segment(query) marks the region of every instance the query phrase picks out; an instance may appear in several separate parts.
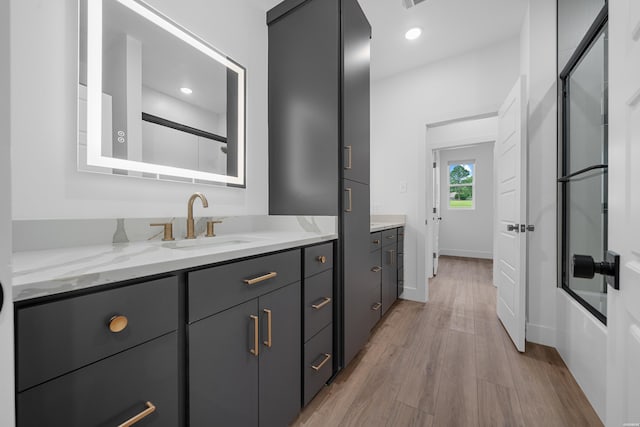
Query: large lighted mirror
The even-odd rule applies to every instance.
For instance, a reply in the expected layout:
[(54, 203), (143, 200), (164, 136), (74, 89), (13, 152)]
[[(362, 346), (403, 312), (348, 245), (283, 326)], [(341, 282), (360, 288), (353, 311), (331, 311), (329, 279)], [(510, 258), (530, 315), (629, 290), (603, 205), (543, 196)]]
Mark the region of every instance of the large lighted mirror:
[(78, 165), (80, 170), (158, 179), (165, 179), (199, 183), (224, 183), (239, 186), (245, 186), (245, 69), (198, 37), (141, 1), (133, 0), (80, 0), (79, 76), (78, 95), (79, 108)]

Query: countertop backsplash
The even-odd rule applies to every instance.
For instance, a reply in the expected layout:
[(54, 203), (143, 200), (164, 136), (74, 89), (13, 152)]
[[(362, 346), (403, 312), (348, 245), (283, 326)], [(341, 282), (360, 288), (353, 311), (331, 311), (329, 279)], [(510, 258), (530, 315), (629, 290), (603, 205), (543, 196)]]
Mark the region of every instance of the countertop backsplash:
[[(173, 235), (176, 240), (182, 240), (186, 234), (186, 217), (160, 218), (80, 219), (48, 220), (13, 220), (13, 253), (18, 252), (87, 246), (110, 244), (124, 244), (131, 242), (153, 240), (161, 240), (163, 233), (162, 227), (150, 227), (151, 223), (173, 223)], [(332, 216), (284, 216), (251, 215), (247, 216), (219, 216), (195, 217), (197, 237), (203, 235), (206, 229), (206, 222), (210, 220), (220, 220), (224, 222), (215, 225), (215, 234), (222, 236), (230, 234), (263, 231), (278, 231), (322, 233), (337, 233), (337, 218)]]

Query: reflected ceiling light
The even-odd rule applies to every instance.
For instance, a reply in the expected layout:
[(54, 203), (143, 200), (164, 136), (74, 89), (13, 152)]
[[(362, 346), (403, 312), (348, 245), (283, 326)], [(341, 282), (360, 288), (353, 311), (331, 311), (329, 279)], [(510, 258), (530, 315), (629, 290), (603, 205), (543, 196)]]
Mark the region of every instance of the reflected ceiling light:
[(408, 40), (414, 40), (418, 38), (419, 38), (422, 33), (422, 32), (421, 28), (417, 27), (408, 30), (405, 34), (405, 38)]
[(192, 89), (191, 89), (187, 87), (183, 87), (179, 90), (184, 94), (189, 95), (193, 93)]

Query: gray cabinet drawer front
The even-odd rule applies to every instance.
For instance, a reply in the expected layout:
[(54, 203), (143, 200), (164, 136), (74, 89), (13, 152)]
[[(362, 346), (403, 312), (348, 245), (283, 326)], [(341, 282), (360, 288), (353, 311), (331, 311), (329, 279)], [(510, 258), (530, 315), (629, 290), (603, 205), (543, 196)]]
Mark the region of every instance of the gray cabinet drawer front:
[(370, 252), (375, 251), (381, 248), (382, 246), (382, 234), (381, 232), (377, 232), (375, 233), (371, 233), (370, 236)]
[(116, 426), (145, 410), (147, 401), (156, 406), (156, 410), (138, 424), (142, 426), (173, 427), (180, 425), (178, 406), (178, 357), (176, 332), (174, 332), (51, 381), (18, 394), (17, 399), (17, 427), (61, 426), (76, 427), (111, 427)]
[[(305, 344), (303, 372), (304, 372), (304, 406), (306, 406), (321, 389), (331, 377), (333, 370), (333, 335), (332, 324), (330, 324)], [(327, 358), (326, 354), (332, 357), (318, 369), (314, 369), (313, 366), (317, 367)]]
[(304, 248), (304, 253), (305, 277), (308, 277), (323, 271), (333, 268), (333, 242), (321, 245)]
[(395, 244), (397, 241), (397, 229), (389, 229), (391, 230), (386, 230), (382, 231), (382, 246), (386, 246), (390, 244)]
[[(66, 373), (177, 329), (178, 325), (178, 289), (176, 276), (161, 279), (30, 307), (21, 308), (17, 312), (17, 383), (20, 391)], [(127, 327), (119, 333), (110, 332), (109, 321), (115, 315), (127, 316), (128, 322)]]
[[(194, 322), (289, 284), (301, 280), (301, 254), (299, 249), (285, 252), (260, 257), (202, 270), (189, 273), (188, 280), (188, 316), (189, 322)], [(272, 272), (278, 273), (275, 277), (253, 284), (248, 284), (244, 281), (260, 277)]]
[[(309, 278), (305, 278), (304, 292), (305, 306), (304, 310), (305, 320), (305, 343), (327, 325), (332, 322), (333, 312), (333, 270), (329, 270)], [(330, 302), (325, 304), (326, 300)], [(319, 308), (313, 308), (314, 305)]]

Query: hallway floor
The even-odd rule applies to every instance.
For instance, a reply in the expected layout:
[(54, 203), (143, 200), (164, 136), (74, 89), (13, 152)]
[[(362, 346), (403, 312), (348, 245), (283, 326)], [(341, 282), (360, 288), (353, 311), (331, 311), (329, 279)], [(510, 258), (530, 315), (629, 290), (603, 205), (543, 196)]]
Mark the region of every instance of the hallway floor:
[(601, 422), (555, 349), (528, 343), (524, 355), (517, 352), (496, 316), (496, 290), (492, 283), (492, 262), (487, 260), (441, 257), (438, 277), (431, 281), (429, 302), (424, 304), (400, 300), (374, 331), (367, 346), (330, 386), (321, 391), (295, 422), (295, 426), (506, 426), (602, 426)]

